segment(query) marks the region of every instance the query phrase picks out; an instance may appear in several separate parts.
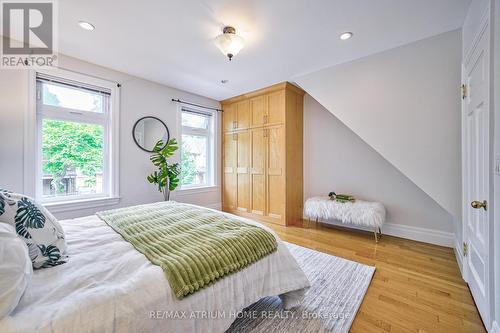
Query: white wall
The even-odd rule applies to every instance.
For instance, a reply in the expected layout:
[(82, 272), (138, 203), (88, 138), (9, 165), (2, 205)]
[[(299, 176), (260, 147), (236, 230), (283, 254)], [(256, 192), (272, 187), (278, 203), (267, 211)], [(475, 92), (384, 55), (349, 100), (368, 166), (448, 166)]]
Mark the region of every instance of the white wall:
[(451, 234), (452, 228), (452, 216), (440, 206), (403, 174), (320, 104), (306, 93), (304, 103), (304, 194), (305, 198), (317, 195), (327, 195), (330, 191), (353, 194), (358, 198), (373, 201), (381, 201), (387, 209), (387, 223), (412, 227), (426, 228), (430, 231), (442, 231)]
[(457, 217), (461, 217), (460, 106), (461, 32), (457, 30), (429, 38), (351, 62), (331, 67), (296, 78), (296, 82), (308, 93), (318, 101), (445, 209)]
[(28, 73), (15, 70), (0, 70), (0, 187), (21, 191), (23, 190), (23, 137), (24, 113), (27, 107), (28, 97)]
[[(141, 79), (72, 58), (61, 56), (58, 63), (61, 68), (99, 77), (121, 83), (120, 126), (120, 190), (121, 202), (116, 206), (55, 214), (59, 218), (67, 218), (92, 214), (98, 210), (158, 201), (162, 200), (162, 195), (156, 190), (154, 185), (148, 184), (146, 177), (154, 168), (149, 160), (149, 154), (139, 149), (135, 144), (132, 138), (132, 129), (136, 120), (144, 116), (151, 115), (162, 119), (168, 126), (172, 137), (179, 138), (177, 116), (178, 105), (170, 100), (174, 98), (178, 98), (212, 106), (218, 106), (219, 102), (199, 96)], [(27, 111), (28, 91), (28, 76), (26, 71), (20, 70), (0, 70), (0, 187), (22, 192), (24, 187), (23, 180), (23, 145), (24, 115)], [(182, 192), (174, 192), (173, 199), (207, 206), (215, 207), (220, 204), (220, 187), (209, 191), (199, 192), (188, 191)], [(218, 131), (220, 127), (220, 118), (217, 122)], [(220, 164), (215, 172), (220, 173)], [(178, 160), (178, 154), (173, 160)]]

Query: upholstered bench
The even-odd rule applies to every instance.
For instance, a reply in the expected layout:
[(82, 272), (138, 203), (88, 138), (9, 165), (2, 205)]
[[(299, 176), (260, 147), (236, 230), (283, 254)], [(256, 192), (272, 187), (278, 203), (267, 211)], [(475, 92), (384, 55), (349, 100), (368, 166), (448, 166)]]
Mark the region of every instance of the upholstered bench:
[(385, 220), (386, 213), (385, 208), (381, 203), (375, 202), (370, 202), (358, 200), (354, 202), (347, 202), (343, 203), (333, 200), (328, 197), (312, 197), (307, 200), (304, 206), (304, 215), (310, 219), (315, 219), (317, 223), (319, 219), (325, 220), (332, 219), (337, 220), (345, 224), (350, 224), (370, 227), (374, 229), (375, 240), (377, 243), (381, 235), (381, 228)]

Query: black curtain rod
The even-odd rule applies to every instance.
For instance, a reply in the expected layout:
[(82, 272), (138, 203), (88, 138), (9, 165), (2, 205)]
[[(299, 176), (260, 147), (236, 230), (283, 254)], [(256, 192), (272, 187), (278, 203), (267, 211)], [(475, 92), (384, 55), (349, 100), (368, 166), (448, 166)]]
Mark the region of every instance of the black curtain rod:
[(79, 89), (82, 89), (96, 93), (103, 94), (109, 96), (111, 95), (111, 92), (106, 91), (102, 90), (99, 90), (98, 87), (94, 88), (76, 84), (68, 82), (65, 82), (65, 80), (57, 80), (57, 78), (54, 78), (54, 79), (42, 76), (40, 77), (37, 76), (37, 80), (40, 81), (56, 83), (56, 84), (68, 86)]
[(175, 102), (188, 105), (199, 107), (207, 109), (214, 110), (219, 112), (223, 112), (223, 110), (218, 108), (207, 106), (197, 104), (184, 101), (183, 101), (179, 99), (173, 99), (172, 97), (172, 101)]

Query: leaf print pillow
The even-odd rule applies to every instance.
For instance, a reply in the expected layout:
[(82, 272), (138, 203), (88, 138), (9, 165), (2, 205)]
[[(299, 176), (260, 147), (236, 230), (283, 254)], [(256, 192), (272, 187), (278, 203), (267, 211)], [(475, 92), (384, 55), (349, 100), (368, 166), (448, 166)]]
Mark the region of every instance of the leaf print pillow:
[(2, 197), (4, 196), (0, 196), (0, 216), (4, 214), (5, 212), (5, 207), (6, 203), (4, 198)]
[(0, 189), (0, 222), (5, 222), (10, 224), (15, 227), (17, 235), (26, 242), (31, 260), (34, 268), (45, 268), (62, 264), (67, 261), (65, 236), (62, 228), (56, 218), (44, 207), (31, 198), (23, 195)]
[(14, 217), (14, 213), (11, 207), (15, 205), (15, 202), (11, 197), (12, 192), (0, 188), (0, 222), (6, 222), (4, 223), (14, 224), (10, 221), (13, 221)]
[(32, 238), (28, 228), (33, 229), (39, 229), (44, 227), (46, 220), (45, 216), (32, 201), (25, 197), (17, 202), (17, 209), (15, 217), (15, 221), (16, 231), (21, 237), (28, 239)]

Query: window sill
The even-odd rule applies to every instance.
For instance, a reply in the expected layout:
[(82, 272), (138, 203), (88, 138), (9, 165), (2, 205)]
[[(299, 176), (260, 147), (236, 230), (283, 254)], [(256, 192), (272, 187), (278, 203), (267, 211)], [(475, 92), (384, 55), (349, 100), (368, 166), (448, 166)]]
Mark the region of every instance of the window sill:
[(51, 213), (55, 213), (71, 211), (101, 207), (113, 205), (119, 203), (121, 197), (108, 197), (104, 198), (99, 198), (87, 199), (75, 200), (63, 202), (52, 202), (42, 203)]
[(215, 186), (210, 186), (190, 187), (177, 189), (172, 192), (174, 195), (178, 195), (180, 196), (193, 194), (204, 193), (216, 192), (219, 190), (219, 186), (213, 185)]

